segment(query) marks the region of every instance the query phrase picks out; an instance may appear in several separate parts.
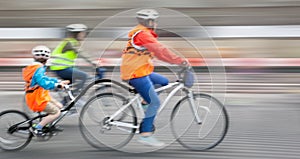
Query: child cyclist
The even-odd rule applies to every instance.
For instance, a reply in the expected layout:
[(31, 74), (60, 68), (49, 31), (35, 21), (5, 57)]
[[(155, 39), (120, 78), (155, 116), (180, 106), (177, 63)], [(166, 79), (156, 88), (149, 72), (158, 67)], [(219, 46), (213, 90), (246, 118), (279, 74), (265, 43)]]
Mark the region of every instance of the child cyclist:
[(47, 61), (50, 57), (50, 50), (48, 47), (40, 45), (33, 48), (32, 53), (34, 60), (33, 64), (29, 65), (22, 70), (23, 78), (26, 83), (25, 88), (26, 95), (25, 96), (27, 106), (34, 112), (45, 112), (49, 114), (49, 115), (45, 117), (36, 125), (31, 128), (32, 133), (36, 136), (43, 136), (45, 135), (42, 130), (44, 126), (58, 118), (60, 114), (60, 110), (63, 105), (50, 97), (49, 90), (56, 88), (56, 87), (61, 88), (70, 82), (68, 80), (64, 81), (60, 81), (57, 79), (46, 76), (46, 65), (45, 65)]

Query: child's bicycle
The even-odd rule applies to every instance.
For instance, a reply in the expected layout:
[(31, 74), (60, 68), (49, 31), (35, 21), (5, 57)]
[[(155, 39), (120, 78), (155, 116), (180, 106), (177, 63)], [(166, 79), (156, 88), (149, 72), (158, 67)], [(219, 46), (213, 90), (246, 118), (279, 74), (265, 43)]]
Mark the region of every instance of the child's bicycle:
[[(228, 130), (229, 120), (227, 112), (223, 104), (215, 98), (207, 94), (194, 92), (188, 87), (191, 86), (191, 81), (187, 75), (192, 72), (185, 68), (178, 75), (179, 79), (175, 82), (156, 89), (156, 92), (161, 92), (166, 90), (170, 90), (165, 100), (161, 105), (158, 113), (170, 102), (172, 97), (181, 90), (185, 95), (176, 103), (171, 113), (170, 122), (172, 132), (176, 140), (183, 146), (191, 150), (196, 150), (198, 151), (210, 149), (222, 142)], [(141, 103), (141, 97), (133, 88), (127, 85), (116, 81), (110, 80), (111, 83), (130, 91), (133, 96), (124, 96), (123, 94), (106, 92), (98, 94), (90, 98), (90, 99), (81, 110), (79, 124), (81, 133), (85, 140), (92, 146), (99, 149), (114, 149), (118, 150), (128, 144), (135, 134), (139, 133), (140, 121), (138, 121), (137, 110), (143, 110)], [(108, 81), (102, 80), (104, 82)]]
[[(30, 117), (25, 113), (18, 110), (7, 110), (0, 113), (0, 149), (8, 151), (18, 150), (22, 149), (28, 145), (33, 137), (32, 133), (29, 129), (35, 124), (39, 122), (42, 118), (48, 115), (44, 113), (39, 113), (33, 117)], [(83, 90), (82, 90), (80, 94), (74, 97), (72, 93), (69, 85), (65, 85), (64, 89), (65, 89), (69, 96), (72, 100), (64, 106), (61, 111), (61, 115), (54, 121), (50, 124), (46, 125), (43, 129), (43, 131), (46, 135), (38, 138), (38, 140), (46, 141), (62, 130), (58, 129), (56, 125), (61, 121), (80, 98), (86, 93), (88, 89), (94, 86), (97, 82), (92, 82)]]

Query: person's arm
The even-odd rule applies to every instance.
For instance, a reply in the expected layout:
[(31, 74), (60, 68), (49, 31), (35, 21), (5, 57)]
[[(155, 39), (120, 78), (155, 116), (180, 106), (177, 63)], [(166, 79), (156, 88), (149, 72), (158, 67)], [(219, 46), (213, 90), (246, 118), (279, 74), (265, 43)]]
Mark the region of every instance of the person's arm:
[(141, 32), (135, 36), (134, 41), (138, 46), (139, 44), (145, 47), (151, 52), (153, 52), (155, 57), (156, 57), (160, 60), (173, 64), (176, 64), (181, 65), (185, 60), (182, 58), (178, 56), (171, 51), (160, 43), (157, 40), (152, 34), (148, 32), (143, 31)]
[(63, 49), (62, 52), (63, 53), (67, 51), (73, 51), (77, 54), (79, 54), (77, 55), (86, 61), (86, 62), (90, 64), (94, 67), (97, 67), (97, 64), (92, 61), (87, 57), (85, 56), (81, 53), (80, 52), (77, 48), (78, 47), (74, 47), (71, 43), (72, 42), (68, 42)]
[(47, 90), (50, 90), (55, 88), (59, 83), (58, 84), (58, 79), (49, 77), (45, 75), (45, 68), (43, 67), (39, 67), (41, 68), (38, 68), (34, 74), (33, 78), (36, 83), (40, 86)]
[(79, 53), (78, 49), (71, 44), (71, 42), (67, 42), (67, 43), (63, 49), (62, 48), (62, 53), (66, 52), (67, 51), (74, 51), (77, 55)]

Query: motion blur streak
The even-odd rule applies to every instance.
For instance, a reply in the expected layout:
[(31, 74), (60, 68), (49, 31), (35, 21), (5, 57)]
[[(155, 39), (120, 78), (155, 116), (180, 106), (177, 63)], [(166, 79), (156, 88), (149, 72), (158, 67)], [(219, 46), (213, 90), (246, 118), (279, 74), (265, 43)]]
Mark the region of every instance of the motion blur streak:
[[(160, 15), (171, 22), (175, 20), (178, 24), (170, 24), (169, 28), (158, 30), (161, 42), (186, 57), (194, 67), (198, 80), (195, 85), (202, 92), (211, 93), (212, 87), (216, 90), (215, 94), (226, 94), (225, 105), (229, 112), (230, 124), (229, 132), (224, 141), (215, 149), (205, 152), (190, 152), (181, 147), (176, 143), (165, 149), (157, 152), (142, 155), (122, 154), (111, 151), (95, 151), (84, 142), (78, 132), (77, 117), (65, 119), (65, 132), (48, 142), (33, 142), (24, 151), (12, 153), (1, 152), (0, 159), (8, 158), (12, 159), (25, 158), (31, 159), (37, 156), (44, 158), (59, 158), (64, 159), (82, 156), (89, 158), (131, 158), (135, 157), (150, 158), (238, 158), (273, 158), (299, 158), (300, 132), (299, 118), (300, 112), (300, 0), (294, 0), (162, 0), (104, 0), (54, 0), (48, 1), (32, 0), (28, 1), (18, 0), (0, 1), (0, 98), (1, 102), (0, 111), (12, 108), (21, 109), (24, 83), (21, 78), (21, 68), (32, 62), (30, 51), (35, 45), (48, 45), (51, 49), (55, 48), (65, 35), (64, 26), (73, 23), (82, 23), (87, 25), (90, 32), (101, 22), (121, 12), (138, 8), (165, 8), (174, 10), (182, 13), (198, 22), (206, 31), (194, 33), (200, 26), (186, 26), (184, 20), (173, 15)], [(126, 44), (126, 36), (121, 36), (108, 47), (102, 57), (98, 57), (99, 50), (105, 48), (105, 44), (111, 36), (130, 29), (135, 20), (134, 15), (121, 16), (119, 21), (99, 30), (95, 30), (88, 49), (82, 54), (89, 56), (92, 61), (101, 61), (101, 65), (107, 68), (106, 77), (116, 79), (120, 77), (111, 72), (119, 63), (122, 50)], [(212, 67), (225, 67), (227, 81), (211, 81), (211, 74), (218, 74), (218, 72), (208, 72), (207, 63)], [(176, 80), (175, 75), (155, 61), (155, 65), (159, 65), (157, 71), (163, 73), (172, 81)], [(78, 59), (78, 66), (85, 68), (88, 64), (82, 59)], [(179, 37), (174, 33), (165, 31), (170, 28), (179, 32), (185, 37)], [(194, 42), (195, 48), (187, 47), (185, 39)], [(196, 51), (204, 52), (210, 56), (204, 60)], [(218, 62), (218, 57), (214, 56), (217, 50), (220, 54), (223, 63)], [(209, 41), (213, 41), (215, 46), (205, 45)], [(218, 89), (225, 85), (227, 87), (226, 91)], [(209, 37), (202, 35), (208, 33)]]

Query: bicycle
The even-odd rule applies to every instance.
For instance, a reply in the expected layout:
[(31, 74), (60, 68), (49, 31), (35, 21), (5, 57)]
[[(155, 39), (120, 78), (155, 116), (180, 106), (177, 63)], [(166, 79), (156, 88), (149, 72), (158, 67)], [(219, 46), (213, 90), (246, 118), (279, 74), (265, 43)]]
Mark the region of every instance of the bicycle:
[[(8, 151), (20, 150), (27, 146), (30, 142), (34, 136), (30, 130), (29, 130), (34, 124), (39, 122), (43, 118), (49, 114), (39, 112), (35, 117), (30, 117), (25, 113), (21, 111), (17, 110), (6, 110), (0, 113), (0, 149)], [(66, 115), (75, 104), (91, 87), (96, 84), (92, 81), (85, 89), (80, 92), (75, 98), (72, 93), (69, 85), (65, 85), (64, 89), (67, 91), (68, 95), (72, 100), (65, 106), (61, 110), (61, 115), (54, 121), (43, 128), (43, 131), (46, 135), (42, 137), (36, 137), (42, 141), (46, 141), (58, 134), (61, 130), (57, 129), (57, 125)]]
[[(171, 98), (179, 91), (182, 90), (186, 95), (176, 103), (171, 113), (170, 120), (172, 132), (176, 140), (184, 147), (190, 150), (194, 150), (201, 151), (213, 148), (222, 142), (226, 135), (229, 125), (229, 118), (226, 110), (223, 104), (215, 98), (205, 93), (195, 93), (189, 88), (185, 86), (186, 81), (182, 75), (187, 70), (185, 69), (179, 72), (177, 81), (156, 89), (156, 92), (162, 92), (167, 90), (171, 90), (164, 102), (161, 105), (158, 111), (158, 115), (164, 107), (169, 103)], [(139, 133), (139, 123), (135, 106), (137, 106), (138, 110), (142, 110), (141, 99), (140, 95), (131, 86), (112, 80), (106, 79), (97, 82), (109, 82), (126, 90), (132, 94), (132, 97), (127, 97), (117, 93), (111, 92), (98, 94), (90, 98), (86, 103), (82, 109), (79, 120), (79, 125), (80, 131), (84, 139), (92, 146), (99, 149), (114, 149), (118, 150), (128, 144), (135, 134)], [(187, 122), (186, 118), (190, 118), (190, 126)], [(195, 131), (190, 129), (194, 127), (198, 128)]]
[[(70, 102), (72, 100), (68, 94), (68, 93), (65, 92), (65, 90), (59, 89), (55, 89), (55, 90), (50, 92), (52, 97), (57, 100), (59, 101), (63, 101), (66, 103)], [(97, 67), (99, 68), (96, 68), (95, 76), (94, 77), (90, 76), (88, 80), (90, 81), (94, 81), (103, 78), (106, 71), (105, 68)], [(92, 92), (87, 96), (93, 96), (93, 93), (98, 92), (104, 91), (110, 88), (111, 89), (117, 89), (112, 86), (113, 85), (108, 84), (104, 84), (102, 83), (95, 88), (93, 92)], [(33, 112), (28, 108), (28, 107), (25, 100), (25, 93), (22, 102), (22, 111), (24, 112), (31, 117), (35, 116), (37, 114)], [(75, 87), (79, 84), (75, 82), (75, 83), (69, 85), (70, 87), (71, 88), (77, 88)], [(81, 108), (80, 106), (77, 106), (75, 107), (77, 112), (80, 112)], [(72, 96), (74, 96), (73, 91), (71, 90)], [(92, 66), (96, 67), (95, 65)]]

